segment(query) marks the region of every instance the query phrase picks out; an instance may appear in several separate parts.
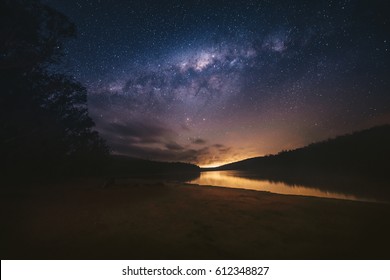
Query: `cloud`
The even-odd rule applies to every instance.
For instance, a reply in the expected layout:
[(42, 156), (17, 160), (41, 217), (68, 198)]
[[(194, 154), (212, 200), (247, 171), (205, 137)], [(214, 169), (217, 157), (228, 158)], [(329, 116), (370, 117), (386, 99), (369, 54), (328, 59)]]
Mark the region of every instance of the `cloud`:
[(190, 139), (191, 143), (198, 145), (202, 145), (206, 144), (207, 141), (203, 139), (199, 138), (192, 138)]
[(231, 160), (232, 153), (234, 152), (232, 147), (228, 147), (223, 145), (217, 144), (213, 145), (212, 145), (202, 148), (204, 149), (199, 150), (197, 156), (197, 162), (201, 165), (205, 166), (217, 163), (223, 163)]
[(224, 162), (231, 152), (233, 148), (220, 144), (213, 144), (205, 146), (207, 141), (201, 138), (190, 138), (190, 144), (186, 145), (180, 145), (175, 139), (179, 136), (176, 132), (168, 128), (162, 123), (143, 120), (143, 121), (130, 120), (126, 121), (116, 121), (109, 118), (97, 121), (97, 128), (101, 134), (106, 140), (111, 149), (112, 153), (122, 155), (133, 157), (153, 160), (173, 162), (178, 161), (185, 162), (189, 162), (201, 165), (206, 165), (215, 162)]
[(116, 139), (111, 139), (110, 144), (114, 154), (124, 155), (133, 157), (163, 161), (173, 162), (178, 161), (185, 162), (189, 162), (201, 165), (206, 165), (215, 162), (220, 162), (226, 160), (226, 156), (228, 155), (228, 150), (222, 151), (218, 151), (212, 146), (205, 147), (197, 149), (190, 148), (177, 145), (165, 144), (165, 147), (149, 146), (141, 146), (136, 143), (127, 141), (123, 141), (123, 139), (115, 138)]
[(151, 121), (146, 119), (141, 121), (133, 120), (121, 121), (109, 117), (97, 121), (97, 129), (106, 140), (113, 154), (125, 155), (132, 157), (163, 161), (178, 161), (195, 163), (202, 165), (210, 163), (210, 159), (221, 160), (229, 153), (230, 148), (224, 146), (219, 144), (204, 146), (207, 142), (204, 138), (190, 138), (190, 145), (182, 145), (175, 141), (179, 135), (163, 123), (156, 121)]
[(221, 148), (226, 147), (222, 144), (214, 144), (213, 146), (217, 148)]
[(231, 149), (233, 148), (220, 144), (216, 144), (212, 146), (215, 147), (219, 153), (224, 154), (228, 153), (233, 150)]
[(174, 137), (175, 133), (171, 130), (165, 127), (155, 123), (154, 124), (150, 123), (134, 121), (130, 122), (131, 121), (123, 123), (117, 122), (101, 122), (97, 123), (97, 127), (101, 134), (109, 139), (115, 138), (119, 138), (124, 139), (132, 143), (137, 143), (148, 144), (165, 142)]
[(191, 149), (184, 149), (186, 148), (178, 149), (171, 149), (163, 147), (144, 146), (140, 146), (135, 143), (124, 141), (120, 139), (116, 138), (111, 141), (110, 144), (114, 154), (117, 154), (146, 159), (171, 162), (175, 161), (188, 162), (192, 162), (196, 163), (198, 156), (198, 151)]
[(166, 143), (165, 146), (168, 150), (179, 151), (184, 150), (184, 147), (180, 145), (175, 142), (169, 142), (171, 143)]

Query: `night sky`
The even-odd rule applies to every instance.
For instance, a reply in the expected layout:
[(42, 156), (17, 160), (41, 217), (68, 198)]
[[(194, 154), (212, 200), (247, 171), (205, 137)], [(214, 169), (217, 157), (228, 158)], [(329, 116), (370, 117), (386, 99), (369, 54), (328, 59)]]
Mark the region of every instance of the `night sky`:
[(213, 166), (246, 158), (279, 152), (361, 129), (390, 122), (390, 19), (386, 1), (310, 1), (211, 1), (152, 1), (47, 0), (43, 1), (68, 16), (77, 26), (79, 37), (65, 44), (66, 55), (61, 70), (72, 75), (88, 88), (89, 110), (98, 130), (109, 145), (113, 153), (154, 160), (191, 162), (204, 166)]

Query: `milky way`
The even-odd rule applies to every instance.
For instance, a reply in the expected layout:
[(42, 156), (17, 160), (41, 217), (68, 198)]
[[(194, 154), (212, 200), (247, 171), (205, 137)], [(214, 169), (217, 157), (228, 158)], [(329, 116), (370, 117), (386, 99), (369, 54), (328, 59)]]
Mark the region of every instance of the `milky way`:
[(293, 148), (366, 127), (390, 121), (389, 66), (389, 23), (385, 6), (379, 1), (371, 1), (369, 5), (360, 1), (198, 1), (188, 3), (177, 1), (69, 1), (46, 1), (66, 14), (78, 25), (79, 37), (67, 45), (66, 69), (89, 88), (89, 109), (98, 130), (107, 141), (113, 153), (156, 160), (193, 162), (205, 166), (209, 166)]

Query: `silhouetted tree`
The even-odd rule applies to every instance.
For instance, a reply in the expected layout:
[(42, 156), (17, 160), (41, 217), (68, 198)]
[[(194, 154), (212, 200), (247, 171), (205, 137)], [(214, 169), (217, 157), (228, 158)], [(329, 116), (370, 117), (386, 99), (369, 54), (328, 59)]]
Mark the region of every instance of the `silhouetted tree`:
[(53, 65), (60, 63), (63, 56), (63, 48), (62, 44), (64, 40), (75, 36), (75, 26), (62, 14), (38, 1), (28, 0), (0, 0), (0, 145), (1, 159), (5, 167), (4, 172), (24, 172), (53, 174), (72, 169), (84, 169), (99, 161), (108, 151), (104, 142), (93, 129), (94, 123), (88, 115), (87, 102), (87, 91), (82, 85), (69, 76), (57, 73), (53, 69)]

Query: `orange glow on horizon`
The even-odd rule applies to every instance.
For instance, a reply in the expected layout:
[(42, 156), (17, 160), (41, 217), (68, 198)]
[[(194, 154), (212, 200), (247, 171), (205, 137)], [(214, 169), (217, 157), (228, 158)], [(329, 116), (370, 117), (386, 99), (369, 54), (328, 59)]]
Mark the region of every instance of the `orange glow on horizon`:
[(241, 155), (238, 157), (229, 157), (229, 159), (227, 160), (213, 162), (203, 163), (205, 164), (199, 163), (195, 163), (201, 168), (214, 168), (233, 163), (247, 159), (257, 157), (261, 157), (265, 155), (263, 154), (255, 154), (257, 155), (252, 154), (249, 154), (245, 155)]
[(241, 159), (234, 160), (222, 161), (213, 163), (205, 164), (198, 164), (200, 168), (214, 168), (222, 166), (228, 164), (243, 160), (243, 159), (247, 159), (245, 158), (239, 158)]
[(219, 167), (228, 163), (214, 163), (212, 164), (207, 164), (203, 165), (199, 164), (199, 167), (202, 168), (214, 168)]

